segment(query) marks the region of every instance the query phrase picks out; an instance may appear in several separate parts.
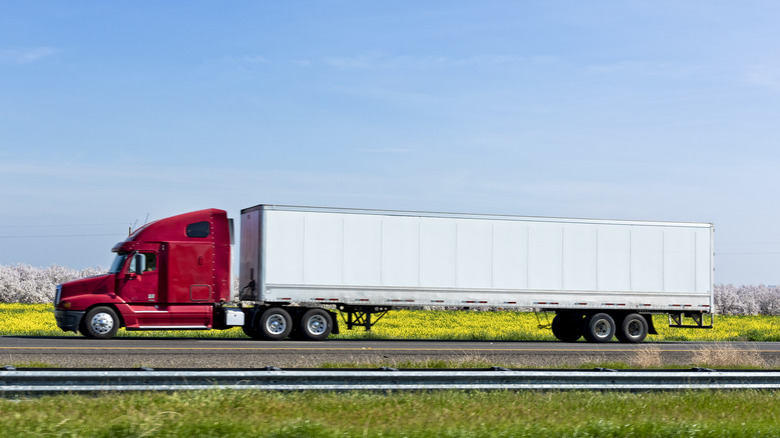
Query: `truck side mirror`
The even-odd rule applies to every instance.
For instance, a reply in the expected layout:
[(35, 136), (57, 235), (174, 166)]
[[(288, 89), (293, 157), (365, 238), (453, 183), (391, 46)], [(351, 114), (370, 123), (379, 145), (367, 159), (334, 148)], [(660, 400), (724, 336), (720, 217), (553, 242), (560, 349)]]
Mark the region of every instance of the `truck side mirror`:
[(144, 256), (141, 254), (135, 254), (134, 257), (134, 265), (135, 263), (134, 269), (135, 267), (134, 273), (137, 275), (141, 275), (143, 271)]

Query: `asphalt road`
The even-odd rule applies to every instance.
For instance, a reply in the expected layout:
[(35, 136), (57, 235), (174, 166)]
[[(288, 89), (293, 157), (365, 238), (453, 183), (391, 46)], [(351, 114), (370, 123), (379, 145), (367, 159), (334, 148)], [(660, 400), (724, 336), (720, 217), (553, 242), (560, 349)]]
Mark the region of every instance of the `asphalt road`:
[(725, 367), (732, 363), (780, 368), (780, 342), (731, 342), (727, 343), (649, 342), (634, 345), (611, 342), (606, 344), (546, 342), (444, 341), (329, 340), (322, 342), (287, 341), (269, 342), (241, 339), (147, 338), (117, 338), (109, 340), (93, 340), (81, 337), (38, 337), (0, 336), (0, 365), (46, 364), (63, 367), (133, 368), (137, 367), (170, 368), (261, 368), (269, 366), (284, 368), (313, 368), (328, 364), (349, 364), (372, 366), (406, 366), (431, 360), (440, 360), (461, 364), (491, 364), (515, 368), (572, 366), (621, 362), (639, 367), (673, 365)]

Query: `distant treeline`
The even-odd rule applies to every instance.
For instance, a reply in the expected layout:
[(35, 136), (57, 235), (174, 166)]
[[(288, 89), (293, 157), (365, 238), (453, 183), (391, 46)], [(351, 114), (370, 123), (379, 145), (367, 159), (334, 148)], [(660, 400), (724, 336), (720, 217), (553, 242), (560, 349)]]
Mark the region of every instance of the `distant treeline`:
[[(49, 303), (53, 301), (57, 284), (77, 279), (106, 273), (107, 269), (102, 267), (92, 267), (81, 270), (77, 270), (55, 265), (45, 268), (38, 268), (23, 264), (17, 264), (8, 266), (0, 265), (0, 302), (9, 303)], [(780, 315), (780, 288), (761, 285), (756, 286), (752, 285), (735, 286), (731, 285), (715, 285), (715, 305), (717, 313), (733, 315), (743, 314), (750, 315)]]
[(773, 286), (758, 285), (758, 286), (751, 285), (735, 286), (730, 284), (728, 285), (715, 285), (714, 290), (714, 298), (716, 311), (720, 314), (737, 315), (780, 315), (780, 289)]
[(77, 270), (55, 265), (45, 268), (36, 268), (22, 263), (10, 266), (0, 265), (0, 302), (11, 303), (48, 303), (53, 301), (56, 290), (56, 285), (65, 282), (80, 278), (98, 275), (107, 272), (107, 268), (93, 267), (82, 270)]

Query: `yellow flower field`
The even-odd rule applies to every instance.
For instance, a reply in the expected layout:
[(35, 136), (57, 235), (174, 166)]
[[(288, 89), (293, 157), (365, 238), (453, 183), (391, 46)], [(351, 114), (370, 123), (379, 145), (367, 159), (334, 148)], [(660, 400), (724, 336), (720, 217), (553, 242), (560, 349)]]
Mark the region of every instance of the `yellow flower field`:
[[(540, 324), (549, 324), (554, 314), (538, 315), (534, 313), (505, 311), (496, 312), (474, 311), (424, 311), (400, 310), (388, 313), (368, 334), (360, 330), (342, 330), (341, 338), (363, 338), (367, 337), (397, 339), (509, 340), (523, 341), (528, 340), (556, 340), (549, 329), (539, 329)], [(654, 323), (659, 335), (648, 335), (647, 341), (780, 341), (780, 316), (732, 315), (715, 315), (714, 329), (696, 329), (670, 328), (667, 315), (653, 315)]]
[[(36, 304), (0, 303), (0, 336), (81, 336), (70, 332), (64, 332), (57, 327), (52, 304)], [(125, 337), (147, 337), (151, 336), (164, 337), (244, 337), (243, 331), (238, 327), (230, 330), (218, 331), (134, 331), (128, 332), (121, 328), (116, 336)]]
[[(417, 339), (468, 340), (555, 340), (549, 329), (540, 329), (538, 325), (550, 323), (544, 314), (504, 311), (495, 312), (473, 311), (437, 311), (399, 310), (390, 312), (377, 323), (371, 332), (366, 332), (361, 328), (346, 331), (346, 324), (340, 320), (342, 334), (331, 336), (337, 339)], [(669, 327), (666, 315), (654, 315), (654, 322), (659, 335), (650, 335), (647, 341), (780, 341), (780, 316), (753, 316), (715, 315), (715, 329), (677, 329)], [(0, 303), (0, 335), (43, 336), (77, 336), (71, 332), (63, 332), (55, 324), (52, 304), (10, 304)], [(198, 331), (159, 331), (127, 332), (122, 328), (117, 336), (194, 337), (208, 337), (217, 338), (245, 336), (239, 327), (228, 330)]]

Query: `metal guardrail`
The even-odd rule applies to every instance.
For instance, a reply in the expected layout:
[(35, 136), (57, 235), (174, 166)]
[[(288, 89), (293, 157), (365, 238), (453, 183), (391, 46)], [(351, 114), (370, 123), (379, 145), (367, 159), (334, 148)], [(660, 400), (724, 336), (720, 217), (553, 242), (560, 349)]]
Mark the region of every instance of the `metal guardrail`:
[(626, 390), (631, 391), (697, 389), (780, 389), (780, 371), (742, 371), (702, 369), (658, 371), (596, 369), (592, 370), (512, 370), (497, 368), (482, 370), (398, 370), (389, 368), (376, 370), (282, 370), (277, 368), (237, 370), (206, 369), (198, 370), (164, 370), (144, 369), (122, 370), (97, 369), (83, 370), (19, 370), (8, 367), (0, 371), (0, 394), (83, 392), (133, 391), (166, 391), (215, 389), (292, 391), (313, 390), (384, 390), (388, 391), (461, 389), (470, 390)]

